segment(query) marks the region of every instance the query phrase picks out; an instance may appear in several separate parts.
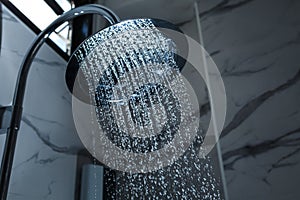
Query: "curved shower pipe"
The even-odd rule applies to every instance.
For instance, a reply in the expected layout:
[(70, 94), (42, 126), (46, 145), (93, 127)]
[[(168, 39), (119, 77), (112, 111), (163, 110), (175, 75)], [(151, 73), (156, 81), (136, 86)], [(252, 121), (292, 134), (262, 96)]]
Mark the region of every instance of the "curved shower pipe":
[(11, 119), (6, 138), (3, 156), (1, 165), (0, 174), (0, 200), (6, 200), (9, 184), (13, 161), (17, 138), (18, 131), (20, 127), (22, 115), (23, 104), (26, 86), (27, 79), (29, 70), (35, 56), (39, 50), (42, 45), (51, 33), (63, 23), (79, 16), (89, 14), (97, 14), (103, 17), (112, 25), (120, 22), (119, 17), (113, 12), (109, 9), (103, 6), (94, 4), (90, 4), (75, 8), (63, 14), (54, 21), (45, 29), (38, 35), (27, 52), (22, 62), (18, 76), (16, 85), (12, 107), (12, 112)]

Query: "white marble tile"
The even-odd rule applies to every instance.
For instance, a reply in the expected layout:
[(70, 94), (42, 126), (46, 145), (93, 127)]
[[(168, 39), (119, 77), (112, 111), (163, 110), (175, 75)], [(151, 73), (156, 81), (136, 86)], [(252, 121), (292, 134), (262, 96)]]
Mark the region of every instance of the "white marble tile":
[(73, 199), (75, 180), (75, 176), (76, 156), (71, 155), (67, 155), (53, 151), (53, 149), (44, 144), (29, 125), (23, 124), (18, 140), (14, 165), (12, 173), (10, 188), (9, 193), (9, 198), (14, 199), (18, 199), (18, 197), (25, 199)]
[(200, 14), (203, 31), (205, 48), (211, 53), (223, 76), (228, 98), (228, 109), (225, 127), (221, 143), (230, 199), (298, 199), (300, 195), (296, 188), (300, 181), (296, 178), (299, 174), (299, 135), (300, 109), (299, 105), (300, 95), (300, 70), (298, 53), (300, 49), (299, 28), (300, 17), (299, 12), (300, 4), (296, 1), (272, 1), (268, 0), (258, 1), (216, 1), (215, 6), (207, 5), (206, 1), (199, 1)]

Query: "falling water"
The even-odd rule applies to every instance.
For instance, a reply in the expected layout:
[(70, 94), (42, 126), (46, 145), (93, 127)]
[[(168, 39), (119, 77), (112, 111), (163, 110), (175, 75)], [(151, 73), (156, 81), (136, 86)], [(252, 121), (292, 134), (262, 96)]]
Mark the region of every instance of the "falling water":
[[(106, 146), (105, 152), (99, 152), (93, 147), (93, 156), (104, 154), (102, 162), (110, 166), (124, 166), (122, 172), (116, 172), (116, 177), (110, 177), (111, 171), (106, 171), (106, 195), (111, 199), (221, 199), (217, 181), (214, 177), (212, 168), (209, 159), (202, 159), (197, 156), (202, 139), (197, 133), (199, 133), (198, 122), (198, 105), (193, 105), (189, 91), (177, 65), (175, 57), (176, 53), (176, 46), (174, 42), (158, 31), (149, 20), (140, 20), (134, 23), (128, 22), (124, 28), (109, 30), (105, 34), (93, 36), (89, 44), (84, 47), (84, 51), (89, 52), (89, 48), (94, 48), (86, 57), (80, 66), (88, 84), (91, 104), (95, 106), (91, 111), (97, 116), (97, 124), (106, 140), (97, 140), (96, 132), (92, 133), (93, 141), (93, 146), (98, 144)], [(125, 159), (115, 160), (111, 156), (119, 156), (120, 152), (125, 152), (129, 155), (143, 154), (147, 159), (136, 160), (129, 156)], [(112, 144), (117, 146), (118, 152), (107, 147)], [(169, 146), (173, 146), (161, 154), (161, 150)], [(112, 178), (116, 188), (111, 188), (111, 182)], [(167, 157), (163, 154), (170, 151)], [(173, 140), (179, 141), (173, 144)]]

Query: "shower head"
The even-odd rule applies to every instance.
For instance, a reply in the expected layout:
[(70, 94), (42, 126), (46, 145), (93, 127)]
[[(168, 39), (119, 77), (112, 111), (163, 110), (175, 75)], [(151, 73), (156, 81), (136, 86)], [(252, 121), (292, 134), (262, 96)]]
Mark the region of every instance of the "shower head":
[[(107, 47), (102, 45), (107, 43), (108, 41), (112, 41), (115, 38), (127, 37), (128, 41), (119, 41), (115, 42), (113, 51), (117, 54), (123, 51), (129, 50), (137, 43), (141, 46), (137, 47), (141, 50), (149, 45), (149, 41), (158, 45), (162, 45), (162, 41), (168, 42), (169, 48), (165, 50), (165, 54), (171, 51), (175, 54), (172, 55), (176, 63), (176, 68), (181, 70), (187, 61), (183, 58), (187, 58), (188, 50), (188, 46), (187, 41), (183, 34), (174, 34), (175, 32), (182, 33), (182, 31), (175, 25), (167, 21), (159, 19), (130, 19), (110, 26), (94, 34), (85, 40), (79, 45), (70, 58), (67, 67), (66, 73), (65, 75), (67, 87), (74, 96), (75, 93), (77, 98), (85, 102), (89, 102), (88, 87), (86, 79), (84, 76), (80, 66), (87, 61), (89, 54), (98, 51), (103, 55)], [(120, 57), (112, 57), (112, 59), (116, 59), (111, 64), (113, 65), (120, 61)], [(106, 66), (96, 66), (103, 69)], [(101, 44), (103, 49), (98, 49)], [(81, 91), (72, 91), (75, 89), (79, 90)], [(145, 52), (141, 52), (145, 56)], [(129, 57), (133, 55), (132, 54), (127, 56)], [(124, 64), (123, 67), (127, 68)]]
[[(197, 132), (199, 118), (192, 112), (199, 110), (197, 100), (192, 103), (191, 98), (197, 99), (196, 95), (186, 87), (187, 83), (181, 73), (186, 63), (188, 52), (188, 44), (185, 35), (174, 25), (167, 21), (156, 19), (131, 19), (110, 26), (98, 32), (87, 39), (75, 50), (68, 64), (66, 74), (67, 85), (73, 95), (72, 105), (76, 129), (84, 145), (96, 158), (112, 168), (132, 172), (145, 172), (157, 169), (170, 164), (174, 161), (173, 157), (180, 156), (189, 145), (191, 140)], [(134, 156), (141, 154), (154, 154), (158, 157), (162, 154), (169, 155), (161, 158), (162, 165), (140, 170), (143, 165), (147, 166), (150, 162), (144, 163), (137, 167), (129, 167), (141, 161)], [(126, 166), (114, 161), (120, 154), (119, 150), (132, 155), (131, 161)], [(91, 105), (90, 113), (85, 115), (80, 111), (84, 105)], [(84, 129), (80, 131), (82, 127), (95, 127), (91, 130)], [(108, 162), (107, 157), (114, 158)], [(95, 122), (96, 126), (88, 123)], [(87, 124), (83, 125), (85, 120)]]

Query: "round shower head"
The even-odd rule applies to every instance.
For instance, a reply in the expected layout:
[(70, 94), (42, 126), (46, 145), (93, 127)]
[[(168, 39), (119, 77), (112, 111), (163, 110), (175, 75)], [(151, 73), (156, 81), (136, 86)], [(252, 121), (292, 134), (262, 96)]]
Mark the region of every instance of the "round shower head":
[[(85, 40), (76, 50), (69, 61), (66, 76), (67, 84), (73, 95), (73, 115), (79, 136), (86, 148), (99, 160), (111, 167), (116, 169), (133, 172), (144, 172), (154, 170), (171, 163), (187, 149), (197, 132), (199, 124), (199, 106), (196, 95), (193, 90), (181, 73), (185, 65), (188, 52), (187, 40), (177, 27), (166, 21), (155, 19), (133, 19), (121, 22), (102, 30)], [(126, 158), (126, 163), (116, 161)], [(152, 159), (145, 158), (149, 154)], [(140, 166), (146, 169), (140, 170)]]
[[(172, 51), (174, 52), (173, 56), (177, 66), (181, 70), (186, 62), (185, 58), (187, 57), (188, 51), (188, 46), (187, 41), (183, 34), (174, 34), (174, 32), (182, 33), (182, 31), (175, 25), (167, 21), (159, 19), (130, 19), (110, 26), (96, 33), (83, 41), (72, 54), (68, 63), (66, 73), (65, 75), (67, 87), (72, 94), (76, 93), (77, 94), (76, 98), (88, 103), (89, 101), (88, 87), (86, 79), (82, 73), (84, 73), (80, 70), (80, 66), (84, 61), (89, 54), (95, 51), (96, 46), (107, 41), (111, 40), (115, 37), (122, 35), (127, 35), (128, 39), (137, 41), (142, 45), (147, 45), (147, 43), (141, 40), (148, 39), (141, 36), (145, 34), (149, 34), (148, 40), (149, 39), (159, 43), (159, 40), (164, 40), (169, 41), (170, 49), (172, 45), (173, 47)], [(117, 43), (118, 46), (122, 46), (122, 48), (126, 48), (131, 45), (128, 40), (128, 44), (124, 43)], [(151, 38), (150, 34), (155, 34), (157, 35)], [(131, 33), (136, 33), (130, 37), (129, 37)], [(81, 91), (73, 91), (75, 89)], [(165, 38), (158, 38), (163, 36)]]

